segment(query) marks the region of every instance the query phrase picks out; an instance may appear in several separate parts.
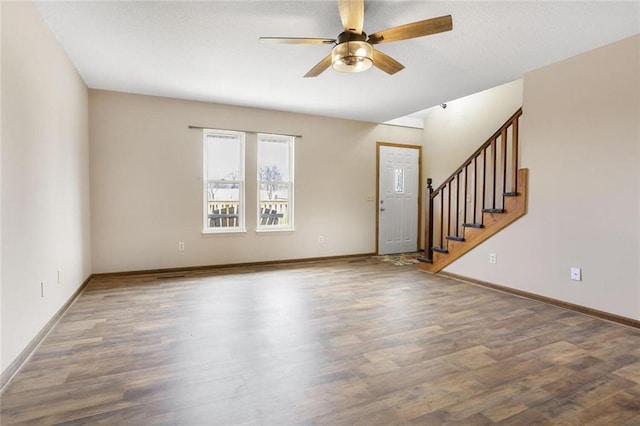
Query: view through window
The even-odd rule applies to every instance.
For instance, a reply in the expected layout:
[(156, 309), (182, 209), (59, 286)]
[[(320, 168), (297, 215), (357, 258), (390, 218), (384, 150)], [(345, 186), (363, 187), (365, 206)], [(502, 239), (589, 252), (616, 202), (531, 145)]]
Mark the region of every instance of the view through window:
[(245, 230), (244, 219), (244, 192), (245, 188), (244, 175), (244, 134), (239, 132), (231, 132), (211, 130), (204, 130), (204, 160), (205, 198), (204, 232), (218, 232), (241, 231)]
[(258, 203), (259, 207), (258, 214), (257, 228), (262, 230), (275, 229), (293, 229), (293, 145), (294, 138), (287, 136), (258, 134)]

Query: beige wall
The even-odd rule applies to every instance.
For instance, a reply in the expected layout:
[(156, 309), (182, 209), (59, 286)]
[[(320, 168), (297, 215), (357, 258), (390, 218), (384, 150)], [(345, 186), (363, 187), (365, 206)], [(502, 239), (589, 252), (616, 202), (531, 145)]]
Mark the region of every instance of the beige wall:
[[(30, 2), (2, 2), (2, 51), (1, 55), (2, 109), (1, 181), (2, 186), (1, 227), (2, 343), (2, 372), (6, 369), (91, 273), (90, 254), (88, 146), (88, 90)], [(44, 299), (40, 296), (40, 284), (45, 281)], [(57, 270), (61, 271), (59, 285), (57, 278)]]
[[(521, 130), (521, 165), (530, 169), (530, 191), (528, 214), (513, 225), (448, 267), (447, 271), (640, 320), (640, 227), (640, 36), (636, 36), (526, 74), (524, 80), (524, 112)], [(583, 281), (570, 281), (570, 267), (582, 267)], [(498, 261), (494, 266), (488, 263), (489, 253), (496, 253)]]
[[(375, 164), (376, 142), (381, 141), (421, 145), (422, 130), (296, 114), (94, 90), (90, 94), (92, 245), (93, 272), (105, 272), (236, 263), (368, 253), (375, 251), (375, 202), (366, 200), (367, 194), (375, 194), (376, 170)], [(248, 134), (246, 142), (247, 234), (202, 236), (202, 131), (187, 128), (189, 124), (221, 128), (295, 134), (304, 136), (296, 142), (295, 232), (255, 233), (256, 134)], [(185, 242), (185, 251), (177, 251), (179, 241)], [(319, 235), (324, 236), (324, 244), (317, 243)]]
[(438, 106), (428, 109), (424, 124), (424, 144), (425, 148), (423, 169), (425, 178), (432, 178), (434, 189), (446, 179), (522, 105), (522, 80), (517, 80), (460, 99), (448, 102), (446, 110)]

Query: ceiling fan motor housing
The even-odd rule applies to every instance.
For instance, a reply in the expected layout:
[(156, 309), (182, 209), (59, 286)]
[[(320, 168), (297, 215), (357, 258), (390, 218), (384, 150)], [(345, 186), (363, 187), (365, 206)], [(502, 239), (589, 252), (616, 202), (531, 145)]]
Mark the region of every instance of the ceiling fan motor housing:
[(367, 34), (363, 32), (361, 33), (356, 33), (348, 31), (344, 31), (338, 35), (337, 41), (337, 45), (345, 42), (354, 41), (366, 41), (367, 39)]

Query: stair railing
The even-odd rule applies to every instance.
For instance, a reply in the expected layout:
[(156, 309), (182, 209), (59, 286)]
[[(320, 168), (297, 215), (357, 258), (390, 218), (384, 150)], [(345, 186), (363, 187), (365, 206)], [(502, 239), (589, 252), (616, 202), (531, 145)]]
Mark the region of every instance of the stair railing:
[(425, 238), (425, 257), (433, 260), (433, 251), (448, 252), (444, 241), (451, 240), (463, 241), (463, 228), (468, 227), (483, 228), (482, 212), (499, 213), (504, 211), (504, 196), (517, 195), (518, 155), (518, 121), (523, 112), (521, 107), (481, 146), (453, 173), (439, 186), (434, 191), (431, 178), (427, 179), (427, 191)]

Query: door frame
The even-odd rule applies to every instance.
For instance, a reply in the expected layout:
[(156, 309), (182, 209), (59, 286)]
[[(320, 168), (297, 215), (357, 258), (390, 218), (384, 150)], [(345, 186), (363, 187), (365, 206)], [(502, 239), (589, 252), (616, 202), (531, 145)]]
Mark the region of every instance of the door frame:
[(380, 148), (383, 146), (401, 148), (414, 149), (418, 150), (418, 207), (417, 222), (417, 245), (416, 249), (420, 252), (422, 214), (422, 195), (423, 191), (422, 176), (422, 146), (418, 145), (404, 144), (378, 141), (376, 144), (376, 213), (375, 249), (375, 253), (379, 255), (379, 228), (380, 184)]

